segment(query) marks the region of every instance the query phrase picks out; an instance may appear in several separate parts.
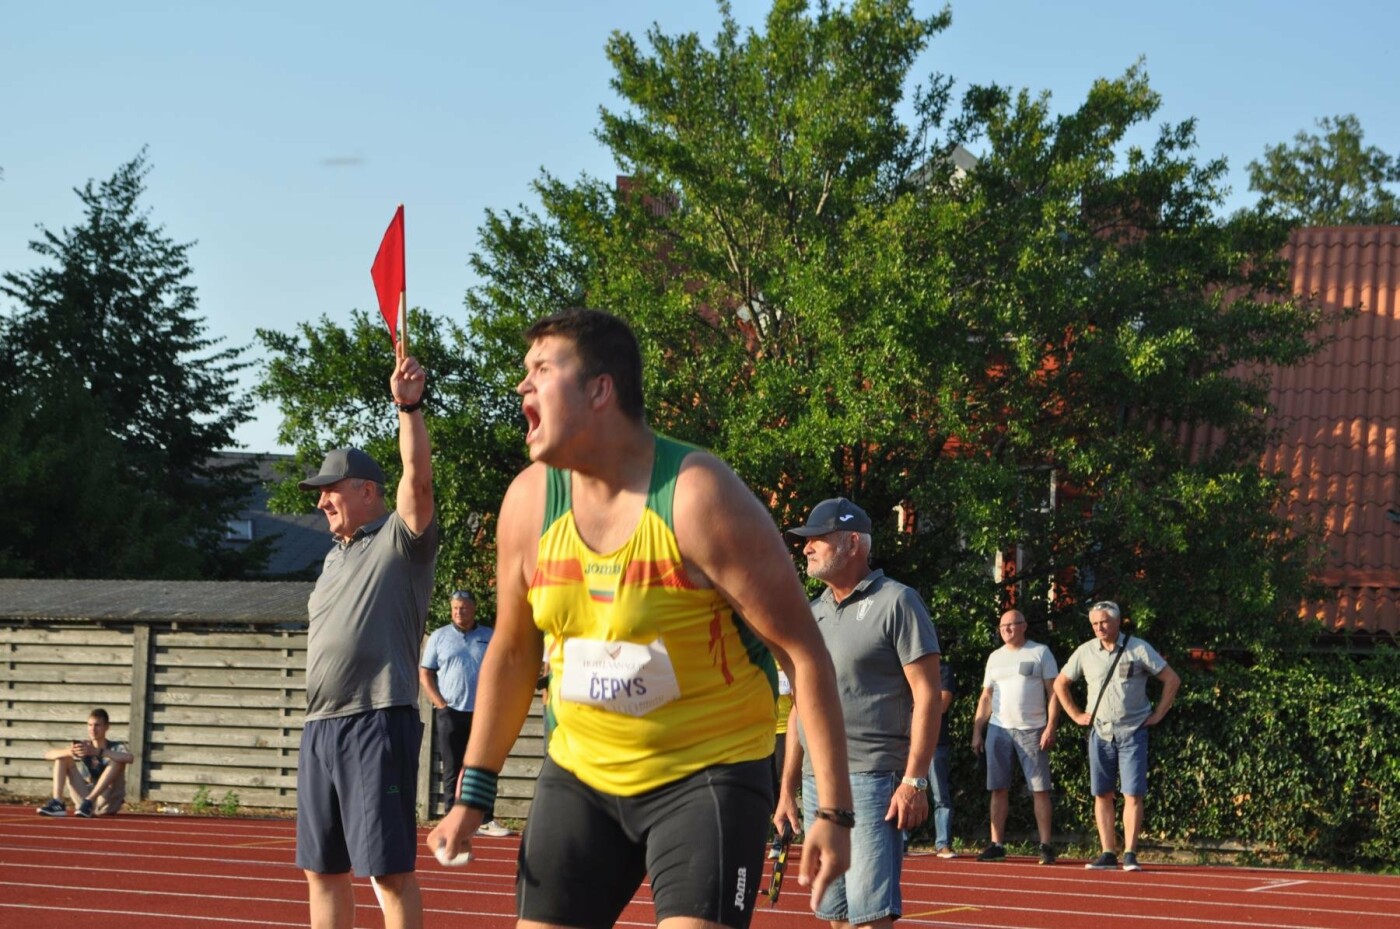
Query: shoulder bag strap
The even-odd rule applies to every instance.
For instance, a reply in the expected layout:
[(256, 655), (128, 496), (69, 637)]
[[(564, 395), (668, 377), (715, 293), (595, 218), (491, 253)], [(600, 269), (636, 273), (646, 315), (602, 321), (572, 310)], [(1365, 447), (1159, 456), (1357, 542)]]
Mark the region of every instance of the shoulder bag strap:
[(1124, 635), (1123, 641), (1119, 646), (1102, 684), (1095, 702), (1088, 725), (1091, 729), (1105, 691), (1112, 676), (1118, 662), (1126, 650), (1131, 634), (1129, 633)]

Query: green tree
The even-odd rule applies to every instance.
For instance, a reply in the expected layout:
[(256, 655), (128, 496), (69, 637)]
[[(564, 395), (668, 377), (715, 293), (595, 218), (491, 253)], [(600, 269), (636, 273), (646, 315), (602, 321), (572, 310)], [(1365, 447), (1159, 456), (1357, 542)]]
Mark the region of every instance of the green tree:
[[(1193, 645), (1264, 650), (1309, 630), (1291, 619), (1309, 574), (1308, 540), (1274, 514), (1283, 489), (1258, 468), (1267, 380), (1238, 373), (1296, 362), (1311, 351), (1318, 309), (1290, 295), (1278, 256), (1288, 226), (1267, 215), (1220, 219), (1224, 161), (1196, 159), (1193, 123), (1165, 127), (1147, 149), (1124, 140), (1160, 106), (1141, 66), (1096, 84), (1073, 112), (1054, 114), (1047, 96), (974, 86), (955, 109), (947, 76), (933, 75), (905, 99), (913, 61), (950, 20), (947, 13), (921, 18), (900, 0), (857, 0), (848, 7), (777, 0), (762, 30), (743, 32), (728, 14), (713, 43), (651, 29), (644, 44), (616, 33), (606, 46), (623, 108), (603, 111), (598, 133), (629, 180), (539, 178), (538, 206), (489, 212), (472, 265), (482, 282), (467, 293), (468, 327), (459, 342), (477, 373), (434, 431), (438, 485), (464, 461), (482, 459), (504, 473), (474, 483), (472, 513), (494, 513), (503, 484), (523, 461), (513, 399), (527, 321), (572, 303), (606, 308), (630, 320), (643, 342), (651, 420), (658, 429), (715, 449), (772, 507), (776, 522), (794, 524), (818, 498), (844, 492), (877, 517), (876, 558), (928, 599), (942, 629), (970, 646), (952, 654), (970, 670), (993, 642), (992, 622), (1011, 595), (1061, 648), (1086, 637), (1085, 600), (1118, 597), (1139, 630), (1171, 655)], [(917, 514), (917, 533), (898, 533), (893, 507)], [(1016, 575), (994, 577), (990, 566), (1000, 553)], [(332, 414), (344, 391), (316, 401)], [(970, 171), (959, 146), (981, 149)]]
[[(912, 124), (898, 118), (911, 64), (949, 16), (917, 17), (905, 2), (855, 2), (848, 10), (779, 0), (761, 32), (742, 33), (729, 16), (710, 48), (694, 35), (614, 36), (607, 47), (624, 111), (604, 111), (599, 134), (631, 181), (620, 188), (586, 177), (570, 184), (545, 174), (536, 185), (542, 209), (490, 214), (473, 267), (485, 282), (467, 295), (471, 321), (502, 390), (517, 370), (524, 321), (570, 302), (605, 307), (627, 317), (643, 336), (654, 424), (717, 450), (772, 504), (777, 521), (791, 525), (815, 499), (842, 491), (882, 518), (875, 548), (885, 567), (920, 587), (946, 627), (986, 646), (1007, 587), (987, 569), (997, 553), (1019, 554), (1018, 597), (1033, 619), (1057, 623), (1067, 640), (1085, 637), (1084, 599), (1115, 595), (1164, 648), (1216, 645), (1262, 648), (1304, 628), (1286, 621), (1308, 576), (1307, 542), (1273, 514), (1282, 489), (1257, 467), (1267, 382), (1236, 373), (1299, 360), (1310, 351), (1318, 310), (1290, 296), (1277, 257), (1287, 227), (1267, 218), (1220, 219), (1224, 162), (1196, 160), (1193, 123), (1167, 127), (1146, 150), (1123, 141), (1160, 106), (1141, 66), (1095, 85), (1075, 112), (1054, 115), (1048, 97), (975, 86), (952, 113), (948, 78), (935, 74), (909, 99)], [(917, 512), (919, 533), (900, 536), (888, 512), (898, 504)], [(1216, 430), (1216, 444), (1191, 448), (1177, 438), (1191, 424)], [(958, 144), (984, 149), (968, 173), (951, 156)]]
[(1323, 117), (1315, 122), (1322, 133), (1297, 132), (1292, 147), (1282, 143), (1267, 147), (1262, 160), (1249, 163), (1250, 189), (1260, 193), (1258, 209), (1280, 214), (1294, 225), (1324, 226), (1390, 224), (1400, 223), (1400, 204), (1395, 191), (1386, 186), (1400, 183), (1400, 155), (1391, 155), (1374, 146), (1364, 146), (1364, 133), (1356, 115), (1349, 114), (1336, 117)]
[(17, 502), (7, 513), (0, 570), (40, 576), (210, 578), (239, 576), (267, 555), (262, 547), (236, 554), (221, 547), (225, 524), (247, 491), (245, 469), (217, 464), (214, 452), (234, 445), (233, 430), (250, 416), (250, 402), (237, 388), (241, 349), (221, 347), (205, 334), (187, 256), (190, 245), (173, 242), (140, 204), (149, 168), (144, 151), (101, 183), (89, 182), (76, 191), (86, 213), (81, 224), (58, 233), (44, 229), (29, 248), (47, 264), (31, 270), (5, 272), (0, 291), (18, 304), (0, 323), (0, 393), (4, 398), (10, 435), (23, 438), (7, 448), (7, 498)]

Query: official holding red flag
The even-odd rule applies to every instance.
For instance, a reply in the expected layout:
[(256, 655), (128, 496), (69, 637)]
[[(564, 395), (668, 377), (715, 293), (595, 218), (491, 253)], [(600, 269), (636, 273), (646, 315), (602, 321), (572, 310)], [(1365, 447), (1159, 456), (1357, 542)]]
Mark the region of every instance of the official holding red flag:
[[(421, 929), (422, 903), (416, 876), (416, 795), (421, 726), (418, 711), (418, 652), (425, 629), (440, 535), (435, 513), (429, 438), (423, 416), (426, 374), (399, 338), (389, 388), (396, 409), (402, 470), (392, 511), (386, 503), (386, 475), (378, 463), (361, 449), (345, 448), (328, 451), (318, 474), (300, 483), (301, 490), (314, 491), (335, 540), (308, 604), (307, 705), (297, 772), (297, 863), (307, 878), (312, 929), (347, 929), (355, 924), (352, 873), (372, 880), (387, 929)], [(403, 293), (402, 206), (376, 258), (373, 274), (392, 337)]]

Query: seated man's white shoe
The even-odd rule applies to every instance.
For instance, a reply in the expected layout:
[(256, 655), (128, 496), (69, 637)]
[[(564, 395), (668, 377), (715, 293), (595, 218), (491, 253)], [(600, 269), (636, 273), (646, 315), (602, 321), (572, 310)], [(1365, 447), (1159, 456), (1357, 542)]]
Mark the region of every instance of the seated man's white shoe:
[(483, 823), (476, 831), (476, 835), (491, 837), (503, 837), (511, 835), (511, 831), (494, 820)]

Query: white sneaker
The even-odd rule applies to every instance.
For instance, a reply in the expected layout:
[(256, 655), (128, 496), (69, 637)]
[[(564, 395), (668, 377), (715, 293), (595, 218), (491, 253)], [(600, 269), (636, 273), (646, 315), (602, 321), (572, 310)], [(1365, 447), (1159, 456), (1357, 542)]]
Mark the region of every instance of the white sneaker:
[(479, 826), (476, 832), (477, 835), (490, 837), (503, 837), (508, 836), (512, 833), (509, 829), (501, 825), (493, 819)]

